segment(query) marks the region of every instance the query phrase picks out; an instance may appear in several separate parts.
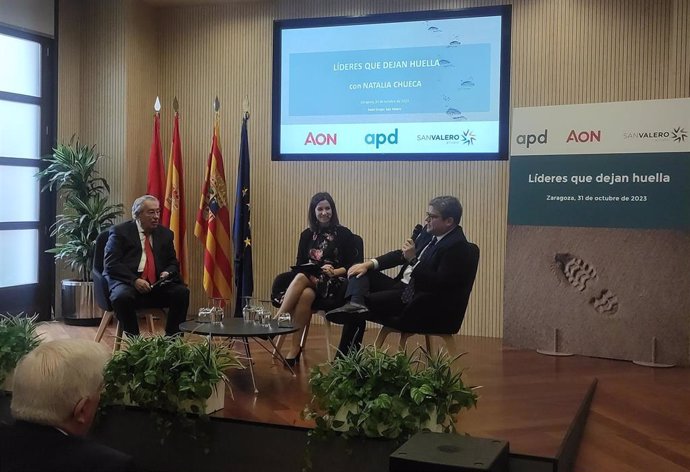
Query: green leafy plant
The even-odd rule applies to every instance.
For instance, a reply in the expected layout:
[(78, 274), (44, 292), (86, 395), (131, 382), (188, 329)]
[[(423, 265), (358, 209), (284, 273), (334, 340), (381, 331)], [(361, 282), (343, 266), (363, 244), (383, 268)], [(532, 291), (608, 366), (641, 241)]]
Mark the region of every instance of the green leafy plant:
[(5, 381), (9, 373), (13, 371), (16, 365), (21, 358), (35, 348), (40, 342), (40, 336), (36, 331), (36, 326), (35, 321), (38, 316), (28, 317), (21, 314), (17, 316), (5, 315), (0, 314), (0, 386)]
[(313, 368), (310, 375), (310, 383), (313, 395), (312, 403), (306, 407), (304, 413), (305, 418), (314, 420), (316, 424), (315, 434), (326, 434), (332, 431), (340, 431), (344, 436), (351, 437), (355, 436), (392, 438), (407, 437), (421, 430), (435, 430), (454, 433), (458, 413), (464, 408), (475, 406), (478, 398), (472, 387), (467, 387), (463, 384), (461, 371), (453, 373), (452, 366), (459, 356), (452, 358), (445, 353), (430, 354), (420, 348), (409, 355), (403, 352), (392, 354), (368, 346), (360, 350), (336, 359), (329, 364)]
[(113, 224), (113, 221), (123, 213), (123, 204), (109, 204), (110, 188), (106, 180), (99, 176), (96, 166), (103, 156), (96, 151), (94, 146), (82, 145), (74, 135), (68, 144), (58, 144), (52, 155), (43, 159), (47, 163), (47, 167), (35, 175), (39, 178), (47, 180), (42, 190), (58, 191), (64, 200), (63, 213), (57, 216), (50, 235), (57, 238), (56, 246), (47, 251), (55, 255), (56, 260), (63, 260), (74, 271), (78, 273), (81, 281), (89, 281), (93, 265), (94, 243), (98, 234)]
[(156, 336), (148, 337), (134, 336), (124, 340), (124, 349), (117, 352), (106, 366), (104, 374), (105, 389), (102, 398), (102, 405), (123, 404), (131, 404), (154, 410), (161, 410), (172, 413), (184, 413), (188, 412), (204, 414), (206, 406), (206, 401), (220, 382), (228, 382), (224, 371), (231, 368), (244, 368), (232, 351), (226, 347), (214, 345), (207, 342), (196, 344), (186, 341), (179, 337), (170, 337)]

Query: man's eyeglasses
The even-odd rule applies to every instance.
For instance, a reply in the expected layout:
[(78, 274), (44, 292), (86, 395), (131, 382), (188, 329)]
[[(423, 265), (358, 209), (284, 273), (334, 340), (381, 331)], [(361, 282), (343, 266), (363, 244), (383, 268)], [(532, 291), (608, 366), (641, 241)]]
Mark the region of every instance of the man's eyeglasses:
[(426, 215), (426, 220), (431, 220), (442, 217), (438, 214), (435, 214), (427, 212)]

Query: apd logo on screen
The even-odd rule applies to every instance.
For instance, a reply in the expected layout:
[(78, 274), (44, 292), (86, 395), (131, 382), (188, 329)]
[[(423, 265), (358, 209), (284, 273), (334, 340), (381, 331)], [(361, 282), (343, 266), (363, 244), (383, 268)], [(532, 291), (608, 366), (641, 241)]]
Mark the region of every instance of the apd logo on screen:
[(393, 132), (389, 134), (383, 133), (369, 133), (365, 135), (365, 143), (369, 145), (375, 145), (376, 149), (379, 149), (379, 147), (387, 144), (394, 145), (398, 145), (398, 127)]

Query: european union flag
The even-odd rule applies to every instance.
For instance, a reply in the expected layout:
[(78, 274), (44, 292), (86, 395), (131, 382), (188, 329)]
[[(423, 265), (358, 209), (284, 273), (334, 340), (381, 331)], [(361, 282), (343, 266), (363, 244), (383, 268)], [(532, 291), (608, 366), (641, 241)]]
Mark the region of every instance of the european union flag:
[(235, 270), (236, 295), (235, 316), (242, 317), (243, 297), (251, 297), (253, 293), (253, 274), (251, 244), (250, 199), (250, 168), (247, 123), (250, 113), (245, 113), (242, 123), (239, 161), (237, 179), (237, 188), (233, 229), (233, 240), (235, 252), (234, 262)]

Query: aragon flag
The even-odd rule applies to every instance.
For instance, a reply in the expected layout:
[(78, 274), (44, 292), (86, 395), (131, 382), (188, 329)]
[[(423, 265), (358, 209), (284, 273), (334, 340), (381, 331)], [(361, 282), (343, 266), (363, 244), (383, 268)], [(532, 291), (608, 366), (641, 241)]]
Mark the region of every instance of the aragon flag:
[(227, 192), (223, 162), (219, 141), (219, 118), (216, 112), (212, 142), (211, 151), (208, 159), (199, 207), (197, 214), (194, 235), (204, 244), (204, 262), (203, 287), (208, 297), (212, 299), (221, 299), (227, 302), (232, 301), (233, 289), (233, 269), (231, 263), (231, 259), (233, 252), (230, 234), (229, 216)]

